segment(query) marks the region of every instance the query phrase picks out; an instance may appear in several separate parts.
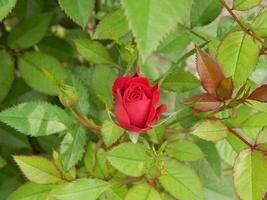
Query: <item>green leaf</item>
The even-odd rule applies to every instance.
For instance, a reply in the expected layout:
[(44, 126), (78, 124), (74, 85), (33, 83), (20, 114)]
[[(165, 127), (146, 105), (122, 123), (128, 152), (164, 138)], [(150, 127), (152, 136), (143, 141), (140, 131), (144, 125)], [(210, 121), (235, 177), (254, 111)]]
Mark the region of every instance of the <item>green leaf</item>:
[(215, 200), (213, 199), (220, 200), (238, 200), (237, 196), (234, 189), (231, 175), (224, 176), (216, 174), (206, 159), (204, 159), (206, 158), (193, 162), (193, 167), (196, 172), (200, 178), (204, 188), (205, 200)]
[(161, 176), (159, 177), (159, 181), (161, 185), (162, 185), (164, 189), (176, 198), (182, 200), (204, 200), (202, 188), (201, 184), (196, 174), (189, 168), (185, 165), (178, 162), (174, 160), (170, 160), (165, 164), (167, 165), (165, 170)]
[[(210, 142), (205, 140), (201, 140), (196, 138), (196, 143), (201, 149), (204, 154), (204, 158), (200, 160), (205, 160), (209, 163), (208, 164), (216, 174), (216, 175), (221, 176), (222, 174), (222, 169), (221, 160), (215, 145), (213, 142)], [(230, 135), (232, 134), (227, 134)], [(196, 160), (195, 162), (197, 162)]]
[(256, 144), (262, 149), (267, 150), (267, 127), (264, 127), (257, 135), (256, 140)]
[(0, 169), (6, 165), (7, 163), (2, 157), (1, 155), (0, 157)]
[(75, 126), (68, 129), (67, 132), (62, 141), (60, 148), (61, 159), (63, 167), (67, 172), (69, 170), (81, 159), (84, 152), (84, 147), (86, 143), (87, 140), (86, 133), (85, 129), (81, 126)]
[(158, 49), (159, 52), (161, 53), (170, 55), (171, 58), (174, 57), (176, 62), (177, 58), (177, 54), (178, 55), (186, 49), (186, 48), (189, 44), (191, 40), (190, 36), (187, 31), (183, 26), (179, 26), (179, 24), (175, 31), (173, 31), (167, 36), (163, 40)]
[[(76, 105), (78, 110), (81, 111), (84, 115), (88, 115), (91, 111), (92, 107), (90, 103), (90, 96), (89, 89), (80, 76), (82, 72), (77, 73), (77, 75), (74, 73), (69, 71), (68, 76), (66, 83), (74, 87), (79, 93), (79, 99)], [(85, 76), (87, 76), (86, 74)]]
[(256, 17), (252, 25), (251, 26), (251, 27), (256, 34), (262, 37), (267, 37), (267, 11), (265, 11), (260, 14), (260, 15)]
[(259, 51), (259, 47), (251, 38), (251, 37), (242, 32), (232, 32), (223, 40), (218, 49), (217, 56), (218, 61), (222, 66), (226, 77), (232, 76), (235, 88), (240, 87), (244, 83), (255, 68), (258, 61)]
[(82, 200), (95, 200), (106, 190), (112, 185), (108, 183), (99, 179), (78, 179), (77, 181), (70, 183), (65, 186), (57, 193), (56, 194), (56, 198), (59, 200), (75, 200), (73, 199)]
[(192, 141), (186, 140), (178, 140), (168, 143), (165, 150), (166, 150), (166, 154), (171, 157), (173, 157), (181, 161), (192, 161), (197, 160), (203, 157), (204, 155), (200, 148), (194, 143)]
[(28, 182), (28, 183), (25, 184), (21, 186), (14, 192), (11, 195), (8, 199), (9, 200), (42, 200), (47, 199), (48, 196), (50, 191), (51, 191), (52, 187), (51, 185), (42, 185)]
[(246, 200), (259, 200), (263, 199), (264, 196), (266, 191), (267, 185), (267, 160), (263, 153), (258, 151), (251, 151), (250, 149), (246, 149), (241, 152), (238, 157), (235, 163), (233, 177), (234, 175), (234, 183), (237, 191), (241, 199)]
[(83, 29), (85, 29), (87, 25), (91, 14), (94, 8), (95, 1), (93, 0), (74, 0), (76, 1), (70, 0), (58, 0), (60, 7), (65, 11), (66, 15), (70, 17), (73, 21), (80, 25)]
[(54, 162), (57, 168), (61, 173), (66, 180), (71, 181), (75, 180), (76, 176), (76, 169), (77, 168), (73, 167), (68, 171), (64, 170), (62, 163), (62, 159), (60, 154), (57, 151), (53, 150), (52, 154)]
[(233, 8), (236, 10), (240, 10), (240, 11), (244, 10), (248, 10), (256, 6), (261, 3), (262, 0), (234, 0), (233, 3)]
[(29, 86), (38, 91), (49, 95), (57, 95), (59, 91), (59, 85), (58, 87), (59, 82), (63, 82), (66, 78), (67, 76), (66, 71), (59, 62), (59, 61), (55, 59), (55, 58), (39, 52), (26, 52), (19, 60), (19, 67), (21, 74), (22, 77)]
[(79, 53), (87, 60), (90, 62), (98, 64), (110, 64), (114, 63), (109, 53), (105, 47), (100, 43), (99, 42), (86, 39), (78, 39), (80, 40), (75, 40), (75, 44)]
[(110, 174), (110, 172), (114, 170), (115, 169), (111, 166), (109, 164), (106, 158), (104, 149), (102, 148), (97, 148), (95, 143), (90, 142), (87, 147), (86, 153), (84, 159), (85, 166), (87, 171), (95, 177), (103, 179), (107, 178)]
[(127, 191), (127, 186), (125, 184), (121, 185), (122, 184), (118, 185), (120, 184), (114, 184), (111, 188), (107, 189), (99, 198), (98, 200), (124, 200), (125, 194)]
[(101, 133), (102, 136), (105, 144), (108, 147), (115, 143), (123, 134), (124, 133), (124, 129), (121, 128), (115, 124), (111, 121), (105, 120), (107, 121), (104, 121), (102, 126)]
[(99, 39), (107, 39), (118, 40), (123, 36), (129, 32), (128, 23), (124, 14), (122, 10), (119, 9), (108, 14), (101, 20), (96, 29), (95, 36)]
[(149, 160), (149, 156), (144, 146), (140, 144), (124, 143), (123, 143), (107, 152), (106, 155), (107, 158), (113, 167), (114, 167), (121, 172), (127, 175), (136, 177), (140, 176), (144, 174), (146, 169), (146, 164)]
[(46, 14), (42, 14), (35, 16), (31, 17), (31, 18), (24, 21), (23, 21), (14, 27), (13, 28), (8, 36), (8, 45), (13, 48), (27, 48), (37, 43), (43, 38), (47, 31), (52, 15), (49, 13), (44, 13)]
[(165, 131), (165, 127), (163, 126), (158, 126), (154, 127), (148, 131), (147, 132), (148, 136), (149, 136), (151, 141), (156, 144), (159, 144), (162, 140), (164, 136)]
[(180, 0), (178, 4), (177, 1), (171, 0), (161, 1), (163, 0), (134, 0), (136, 1), (128, 0), (122, 0), (122, 5), (125, 10), (126, 15), (128, 19), (129, 25), (137, 42), (137, 45), (143, 60), (147, 58), (152, 51), (156, 50), (161, 40), (171, 31), (175, 29), (178, 23), (183, 23), (187, 17), (192, 4), (192, 0)]
[(258, 112), (254, 114), (249, 116), (242, 124), (241, 126), (248, 135), (253, 137), (254, 139), (259, 131), (261, 131), (262, 127), (263, 127), (267, 126), (267, 112)]
[(103, 102), (109, 106), (112, 106), (113, 104), (112, 91), (112, 86), (115, 79), (117, 75), (116, 74), (114, 70), (106, 66), (98, 65), (95, 68), (92, 79), (92, 85), (94, 90), (96, 94)]
[[(8, 93), (11, 88), (15, 76), (15, 72), (13, 60), (11, 56), (6, 52), (4, 51), (0, 51), (0, 75), (1, 73), (0, 80), (0, 102), (4, 100)], [(1, 14), (1, 10), (0, 12)]]
[(0, 120), (10, 126), (27, 135), (36, 136), (40, 136), (49, 135), (66, 130), (68, 125), (72, 124), (72, 120), (65, 111), (56, 106), (50, 104), (45, 102), (26, 102), (28, 103), (23, 103), (0, 112)]
[(200, 25), (200, 26), (209, 24), (211, 22), (215, 19), (217, 18), (217, 17), (221, 12), (223, 7), (222, 6), (219, 0), (194, 0), (193, 3), (193, 5), (191, 11), (191, 26), (196, 26)]
[(166, 76), (166, 77), (162, 83), (161, 86), (162, 88), (167, 90), (169, 91), (176, 92), (180, 93), (189, 91), (199, 87), (200, 83), (198, 79), (195, 76), (188, 72), (186, 72), (183, 70), (178, 70), (174, 72), (173, 72)]
[(195, 125), (193, 132), (191, 133), (201, 138), (202, 139), (210, 141), (218, 141), (226, 137), (228, 132), (228, 130), (226, 126), (220, 121), (216, 120), (205, 120), (207, 121), (203, 121)]
[(233, 166), (238, 152), (234, 149), (233, 145), (231, 144), (229, 140), (230, 135), (229, 133), (228, 137), (223, 140), (217, 142), (216, 145), (217, 150), (222, 160), (223, 160), (228, 164), (231, 166)]
[(14, 156), (14, 159), (25, 176), (31, 181), (35, 183), (42, 184), (56, 183), (61, 181), (61, 174), (53, 163), (47, 159), (43, 157), (37, 156)]
[(38, 45), (38, 47), (40, 50), (42, 52), (55, 57), (62, 61), (70, 61), (72, 57), (73, 59), (74, 54), (74, 50), (72, 46), (65, 40), (61, 38), (54, 36), (47, 36), (49, 37), (45, 37)]
[(161, 200), (161, 198), (157, 190), (156, 190), (151, 186), (145, 183), (141, 183), (132, 187), (128, 192), (125, 198), (125, 200)]
[(0, 21), (2, 21), (11, 11), (15, 6), (17, 1), (18, 0), (0, 0)]

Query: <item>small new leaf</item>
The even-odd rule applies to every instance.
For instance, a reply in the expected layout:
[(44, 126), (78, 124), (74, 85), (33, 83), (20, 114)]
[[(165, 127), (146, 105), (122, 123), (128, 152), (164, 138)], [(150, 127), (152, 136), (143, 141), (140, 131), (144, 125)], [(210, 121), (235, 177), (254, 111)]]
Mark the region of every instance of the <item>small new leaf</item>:
[(263, 85), (254, 90), (248, 97), (248, 99), (250, 99), (258, 101), (267, 103), (267, 84), (266, 84), (264, 85)]
[(194, 111), (199, 112), (204, 112), (217, 110), (219, 108), (223, 105), (223, 103), (213, 95), (205, 93), (203, 94), (197, 94), (187, 99), (184, 103), (184, 104), (188, 105), (192, 105), (194, 110)]
[(210, 94), (215, 94), (216, 96), (216, 90), (221, 82), (225, 79), (225, 77), (220, 65), (217, 62), (217, 61), (208, 54), (200, 49), (201, 48), (196, 47), (196, 48), (197, 70), (200, 77), (201, 82), (204, 89)]
[(233, 82), (231, 77), (227, 78), (225, 78), (225, 79), (221, 81), (216, 91), (217, 95), (217, 97), (222, 99), (225, 100), (229, 99), (233, 96), (232, 95), (234, 89)]

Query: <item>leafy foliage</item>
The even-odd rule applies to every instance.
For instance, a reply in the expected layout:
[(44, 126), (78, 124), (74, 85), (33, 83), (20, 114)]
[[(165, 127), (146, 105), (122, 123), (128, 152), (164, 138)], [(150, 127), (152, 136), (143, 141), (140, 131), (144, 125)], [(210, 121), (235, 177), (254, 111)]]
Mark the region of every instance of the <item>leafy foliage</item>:
[(266, 83), (267, 47), (267, 15), (265, 2), (259, 0), (86, 0), (0, 0), (0, 195), (0, 200), (136, 200), (238, 200), (261, 200), (266, 198), (267, 184), (267, 87)]
[(28, 103), (23, 103), (8, 109), (0, 113), (0, 119), (5, 123), (13, 127), (19, 131), (27, 135), (38, 136), (49, 135), (66, 130), (68, 125), (72, 121), (65, 111), (55, 106), (45, 102), (26, 102)]

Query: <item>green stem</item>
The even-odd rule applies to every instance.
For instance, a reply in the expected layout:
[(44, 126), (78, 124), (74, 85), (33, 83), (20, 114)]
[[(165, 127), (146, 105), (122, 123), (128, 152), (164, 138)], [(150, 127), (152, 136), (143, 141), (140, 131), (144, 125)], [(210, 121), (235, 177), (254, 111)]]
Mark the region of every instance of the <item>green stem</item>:
[(84, 115), (75, 107), (71, 107), (71, 109), (72, 111), (80, 122), (82, 124), (87, 128), (93, 132), (97, 134), (99, 134), (101, 131), (100, 127), (95, 124), (92, 120), (88, 118)]

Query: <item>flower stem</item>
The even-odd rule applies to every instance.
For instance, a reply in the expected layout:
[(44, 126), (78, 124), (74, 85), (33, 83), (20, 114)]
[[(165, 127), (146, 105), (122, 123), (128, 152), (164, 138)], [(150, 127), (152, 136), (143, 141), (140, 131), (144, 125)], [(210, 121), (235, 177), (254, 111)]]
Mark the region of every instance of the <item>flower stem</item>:
[(93, 132), (97, 134), (100, 133), (101, 130), (100, 127), (95, 124), (92, 120), (88, 118), (83, 114), (75, 107), (71, 107), (71, 109), (72, 111), (80, 122), (82, 124), (87, 128)]

